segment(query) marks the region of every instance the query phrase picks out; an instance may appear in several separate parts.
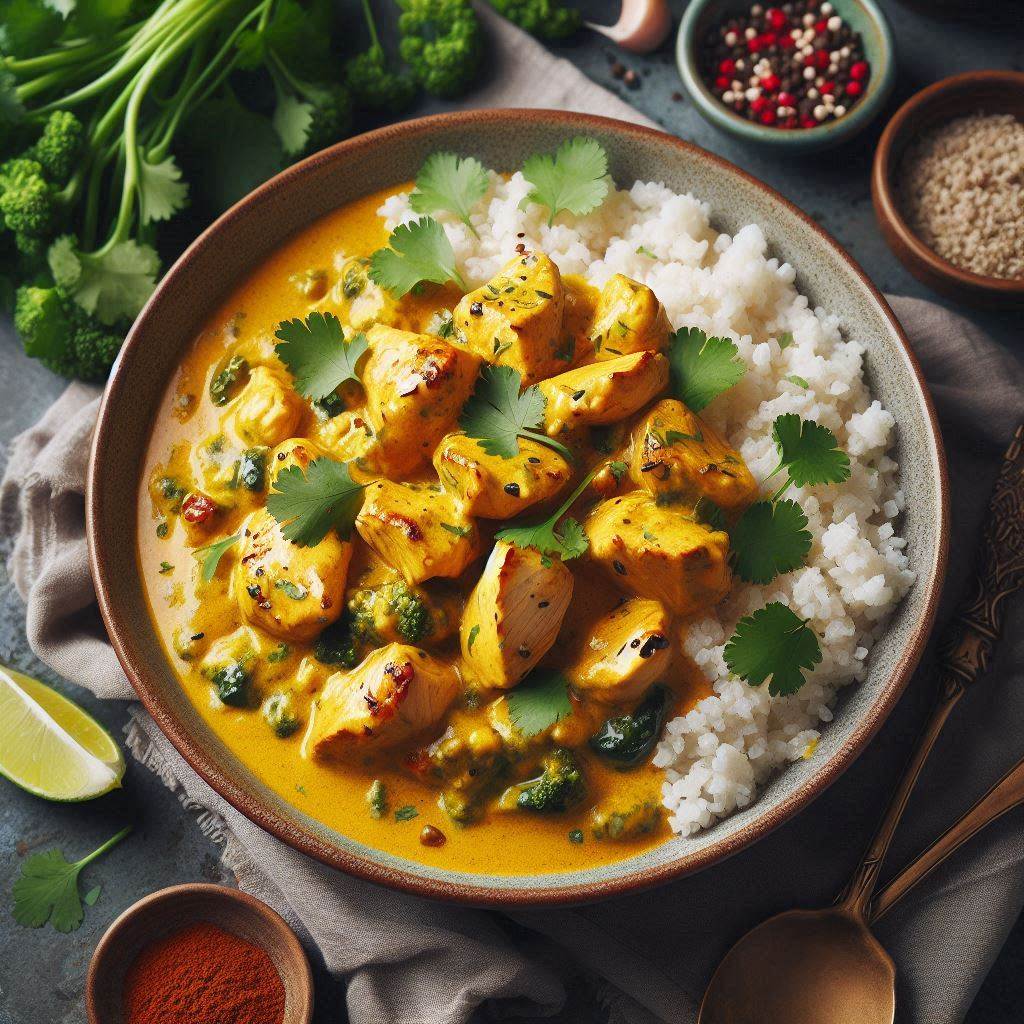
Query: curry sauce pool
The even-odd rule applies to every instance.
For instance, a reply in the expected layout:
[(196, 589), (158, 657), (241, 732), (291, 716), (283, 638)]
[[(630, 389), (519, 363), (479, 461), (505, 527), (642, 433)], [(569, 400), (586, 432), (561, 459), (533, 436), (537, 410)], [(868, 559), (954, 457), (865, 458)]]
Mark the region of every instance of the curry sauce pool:
[[(795, 294), (792, 271), (765, 258), (758, 229), (716, 237), (700, 204), (651, 184), (604, 192), (589, 215), (555, 212), (525, 200), (529, 183), (489, 174), (468, 218), (434, 210), (432, 252), (452, 251), (447, 284), (382, 288), (373, 277), (403, 271), (403, 244), (422, 229), (405, 193), (375, 195), (334, 213), (286, 245), (231, 295), (198, 338), (160, 412), (139, 497), (139, 556), (156, 624), (187, 691), (213, 729), (272, 789), (328, 825), (375, 848), (457, 870), (510, 875), (557, 871), (616, 861), (714, 820), (749, 799), (769, 771), (810, 749), (835, 689), (862, 671), (872, 633), (912, 579), (890, 521), (900, 512), (895, 466), (885, 455), (893, 420), (866, 395), (858, 349)], [(761, 631), (792, 613), (806, 650), (756, 685), (725, 644), (762, 607)], [(764, 505), (776, 537), (784, 513), (807, 526), (768, 584), (753, 583), (742, 536)], [(826, 439), (818, 455), (833, 466), (830, 482), (799, 477), (798, 460), (768, 487), (783, 444), (772, 432), (787, 414), (797, 421), (797, 447)], [(444, 833), (444, 845), (421, 844), (424, 825)], [(769, 693), (788, 677), (792, 696)]]

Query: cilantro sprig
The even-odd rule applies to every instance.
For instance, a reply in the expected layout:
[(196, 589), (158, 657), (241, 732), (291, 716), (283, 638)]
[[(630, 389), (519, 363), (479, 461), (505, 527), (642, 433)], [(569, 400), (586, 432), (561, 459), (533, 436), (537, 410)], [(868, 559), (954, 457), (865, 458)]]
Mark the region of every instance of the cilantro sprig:
[(207, 584), (213, 580), (222, 557), (227, 550), (240, 540), (241, 534), (237, 533), (194, 550), (193, 555), (201, 564), (201, 579)]
[(735, 633), (725, 647), (724, 656), (730, 671), (755, 687), (770, 679), (768, 692), (775, 696), (797, 693), (805, 681), (803, 671), (811, 669), (823, 660), (818, 639), (805, 621), (780, 602), (771, 602), (763, 608), (739, 621)]
[(595, 139), (580, 136), (568, 140), (559, 147), (555, 154), (537, 154), (527, 159), (521, 171), (532, 187), (522, 205), (534, 203), (547, 207), (549, 211), (548, 225), (552, 225), (556, 215), (563, 210), (578, 215), (587, 215), (601, 205), (609, 192), (607, 153)]
[(372, 254), (369, 275), (374, 282), (387, 290), (396, 298), (400, 298), (423, 282), (442, 284), (452, 280), (464, 291), (468, 290), (457, 270), (454, 252), (442, 226), (431, 217), (423, 217), (408, 224), (401, 224), (390, 234), (387, 248), (378, 249)]
[(340, 322), (333, 314), (314, 311), (303, 320), (298, 318), (281, 322), (274, 336), (280, 340), (274, 349), (294, 377), (296, 390), (305, 397), (317, 402), (329, 396), (343, 383), (350, 380), (359, 381), (358, 365), (369, 348), (364, 334), (358, 333), (347, 339)]
[(300, 466), (291, 466), (279, 473), (267, 501), (267, 510), (281, 525), (284, 538), (299, 546), (317, 546), (333, 527), (343, 539), (347, 539), (362, 505), (364, 485), (353, 481), (347, 464), (324, 456), (310, 462), (305, 472)]
[(570, 462), (575, 460), (568, 448), (537, 429), (543, 422), (546, 398), (536, 385), (521, 391), (522, 379), (520, 373), (511, 367), (488, 365), (481, 372), (472, 395), (463, 408), (460, 418), (460, 425), (467, 436), (476, 439), (479, 446), (488, 454), (510, 460), (519, 453), (519, 438), (529, 439), (552, 448)]
[(523, 738), (530, 738), (541, 733), (572, 713), (567, 680), (561, 673), (539, 669), (534, 671), (506, 698), (510, 721)]
[(779, 463), (768, 478), (770, 480), (784, 469), (788, 470), (788, 480), (777, 493), (778, 497), (787, 490), (791, 483), (799, 487), (810, 485), (844, 482), (850, 475), (850, 461), (848, 455), (839, 448), (836, 438), (832, 431), (812, 420), (804, 420), (794, 412), (777, 417), (773, 425), (773, 435), (780, 457)]
[(671, 388), (674, 395), (694, 412), (699, 412), (714, 399), (738, 383), (746, 373), (746, 364), (739, 355), (736, 345), (729, 339), (708, 335), (700, 329), (683, 327), (672, 335), (668, 352)]
[[(49, 921), (57, 932), (67, 933), (75, 930), (81, 925), (84, 915), (78, 884), (79, 875), (86, 866), (104, 854), (128, 835), (132, 827), (127, 826), (91, 853), (76, 862), (68, 862), (60, 851), (55, 849), (35, 854), (27, 858), (22, 865), (20, 875), (14, 884), (12, 893), (14, 898), (13, 916), (20, 925), (34, 928), (41, 927)], [(85, 897), (86, 903), (91, 906), (99, 895), (99, 888), (94, 886)]]
[(410, 205), (415, 212), (421, 214), (431, 214), (443, 211), (455, 213), (476, 237), (477, 233), (470, 220), (470, 210), (485, 194), (489, 185), (488, 172), (480, 162), (472, 157), (462, 158), (451, 152), (437, 152), (428, 157), (416, 178), (415, 189), (410, 196)]
[(561, 506), (545, 520), (525, 525), (503, 528), (495, 534), (495, 538), (522, 548), (535, 548), (546, 559), (557, 556), (564, 562), (581, 556), (588, 550), (589, 542), (581, 523), (570, 517), (559, 525), (559, 521), (592, 481), (604, 464), (599, 464), (588, 473)]

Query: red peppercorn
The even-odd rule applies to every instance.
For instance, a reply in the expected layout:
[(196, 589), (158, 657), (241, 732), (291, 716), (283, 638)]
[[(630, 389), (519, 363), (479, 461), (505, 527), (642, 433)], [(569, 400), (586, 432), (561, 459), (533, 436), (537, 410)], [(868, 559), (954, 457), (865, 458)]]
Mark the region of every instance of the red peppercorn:
[(761, 36), (755, 36), (747, 41), (747, 45), (748, 51), (752, 54), (757, 53), (763, 48), (763, 42)]
[(856, 81), (851, 81), (846, 84), (845, 89), (846, 94), (851, 97), (855, 97), (861, 95), (863, 88), (860, 82)]
[(818, 87), (820, 94), (832, 94), (835, 89), (835, 83), (832, 81), (825, 81)]
[(192, 493), (187, 496), (182, 505), (182, 516), (185, 521), (191, 524), (201, 524), (206, 522), (216, 513), (216, 505), (208, 498), (202, 494)]
[(801, 127), (807, 129), (816, 127), (818, 123), (812, 116), (805, 115), (801, 117), (800, 122)]
[(796, 45), (796, 40), (787, 33), (780, 38), (779, 43), (780, 47), (784, 50), (788, 50), (794, 48)]
[(719, 71), (724, 75), (733, 75), (736, 69), (735, 61), (729, 57), (721, 61), (719, 65)]
[(783, 91), (778, 94), (778, 101), (779, 105), (788, 107), (796, 105), (796, 98), (791, 92)]
[(787, 19), (783, 11), (778, 8), (769, 8), (766, 14), (766, 19), (771, 28), (777, 31), (780, 31), (787, 26)]
[(779, 77), (772, 72), (760, 77), (760, 85), (765, 91), (772, 92), (776, 91), (779, 87), (780, 83)]
[(770, 108), (765, 110), (760, 113), (760, 119), (763, 124), (770, 126), (776, 124), (776, 112)]
[(751, 109), (755, 112), (760, 112), (766, 109), (769, 105), (768, 99), (763, 96), (759, 96), (751, 101)]
[(727, 75), (720, 75), (716, 78), (715, 83), (716, 87), (723, 90), (729, 89), (732, 79)]
[(775, 32), (770, 31), (763, 34), (761, 37), (762, 42), (764, 46), (769, 46), (777, 44), (777, 36)]
[(816, 34), (821, 35), (825, 34), (828, 28), (827, 24), (827, 20), (823, 19), (818, 21), (814, 25), (814, 30)]
[(814, 63), (817, 68), (822, 70), (828, 67), (830, 60), (828, 52), (824, 49), (815, 51), (814, 55)]
[(869, 76), (870, 66), (866, 61), (859, 61), (852, 64), (850, 68), (850, 75), (852, 79), (859, 80), (864, 80)]
[(798, 127), (799, 123), (798, 119), (796, 115), (791, 115), (785, 120), (784, 126), (789, 129), (795, 129)]

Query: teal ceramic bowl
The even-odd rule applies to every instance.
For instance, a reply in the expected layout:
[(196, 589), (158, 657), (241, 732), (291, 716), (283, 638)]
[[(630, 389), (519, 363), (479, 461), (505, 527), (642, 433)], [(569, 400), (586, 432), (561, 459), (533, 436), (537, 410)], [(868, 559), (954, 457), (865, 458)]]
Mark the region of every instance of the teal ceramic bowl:
[[(558, 904), (610, 898), (709, 867), (766, 835), (822, 793), (855, 759), (891, 711), (918, 661), (933, 621), (945, 569), (948, 528), (947, 485), (941, 437), (920, 368), (901, 328), (885, 301), (853, 260), (809, 217), (735, 166), (673, 136), (619, 121), (562, 111), (497, 109), (466, 111), (406, 121), (343, 142), (286, 170), (250, 194), (202, 234), (166, 274), (126, 339), (105, 394), (92, 447), (86, 509), (92, 568), (101, 611), (116, 653), (147, 711), (188, 762), (218, 793), (261, 828), (324, 863), (371, 881), (430, 897), (491, 906)], [(749, 806), (693, 839), (677, 839), (612, 864), (551, 874), (503, 875), (500, 849), (487, 869), (472, 873), (411, 860), (353, 841), (271, 790), (209, 728), (179, 683), (149, 619), (133, 541), (139, 527), (137, 490), (155, 411), (187, 348), (211, 311), (285, 240), (347, 202), (410, 181), (429, 153), (444, 150), (473, 155), (494, 168), (516, 169), (531, 154), (550, 151), (579, 133), (593, 137), (608, 151), (610, 173), (620, 185), (654, 180), (710, 203), (715, 227), (732, 235), (747, 223), (761, 224), (773, 256), (796, 267), (800, 292), (838, 317), (843, 331), (863, 344), (871, 389), (899, 423), (895, 451), (907, 504), (902, 530), (919, 577), (873, 647), (865, 680), (845, 691), (815, 753), (775, 777)]]
[(875, 0), (831, 0), (836, 13), (861, 35), (866, 55), (872, 70), (868, 87), (860, 101), (841, 119), (808, 129), (780, 129), (751, 122), (731, 111), (714, 96), (701, 79), (698, 60), (699, 50), (708, 31), (727, 17), (749, 11), (753, 0), (691, 0), (684, 13), (677, 38), (676, 57), (679, 71), (685, 90), (701, 115), (722, 130), (738, 138), (768, 147), (795, 152), (811, 152), (839, 144), (862, 131), (879, 113), (891, 92), (895, 78), (895, 46), (892, 32), (886, 17)]

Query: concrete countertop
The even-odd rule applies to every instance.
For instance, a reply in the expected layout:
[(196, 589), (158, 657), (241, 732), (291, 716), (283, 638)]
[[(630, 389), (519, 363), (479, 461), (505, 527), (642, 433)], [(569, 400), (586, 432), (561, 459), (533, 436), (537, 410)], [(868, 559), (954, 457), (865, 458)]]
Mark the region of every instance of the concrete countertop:
[[(199, 833), (189, 815), (157, 777), (130, 760), (123, 790), (85, 806), (44, 803), (0, 780), (0, 949), (0, 1024), (77, 1024), (84, 1019), (82, 988), (90, 953), (111, 919), (143, 895), (168, 885), (191, 880), (225, 881), (216, 846)], [(672, 98), (680, 89), (671, 46), (646, 59), (619, 54), (601, 37), (584, 31), (576, 42), (555, 50), (671, 131), (729, 159), (782, 192), (832, 233), (859, 261), (883, 291), (935, 298), (903, 270), (878, 233), (870, 201), (869, 172), (875, 141), (888, 116), (909, 94), (945, 75), (980, 68), (1021, 68), (1024, 51), (1020, 35), (987, 27), (979, 14), (970, 25), (931, 19), (902, 4), (882, 1), (893, 23), (899, 56), (898, 85), (886, 111), (866, 133), (840, 150), (798, 159), (755, 150), (710, 127), (687, 102)], [(102, 884), (101, 895), (78, 931), (68, 935), (16, 927), (9, 913), (9, 892), (25, 853), (58, 845), (71, 860), (87, 853), (129, 821), (136, 825), (133, 835), (87, 872), (88, 886)], [(0, 326), (0, 470), (6, 462), (6, 442), (35, 421), (65, 385), (22, 353), (7, 324)], [(23, 605), (0, 566), (0, 661), (51, 682), (80, 702), (119, 739), (128, 717), (125, 703), (100, 701), (59, 679), (33, 658), (25, 639)], [(1024, 928), (1019, 925), (968, 1018), (969, 1024), (988, 1024), (1014, 1017), (1023, 997)], [(971, 317), (1006, 347), (1024, 354), (1019, 314), (981, 313), (945, 303)], [(343, 1020), (340, 987), (318, 972), (318, 1022)], [(638, 72), (639, 86), (630, 90), (611, 75), (611, 64), (617, 59)], [(584, 5), (593, 21), (613, 21), (617, 3), (599, 0)], [(592, 1020), (580, 993), (575, 993), (573, 1019)], [(5, 562), (12, 538), (1, 537), (0, 556)], [(672, 4), (677, 15), (685, 6), (684, 0)], [(443, 108), (426, 103), (420, 112)]]

